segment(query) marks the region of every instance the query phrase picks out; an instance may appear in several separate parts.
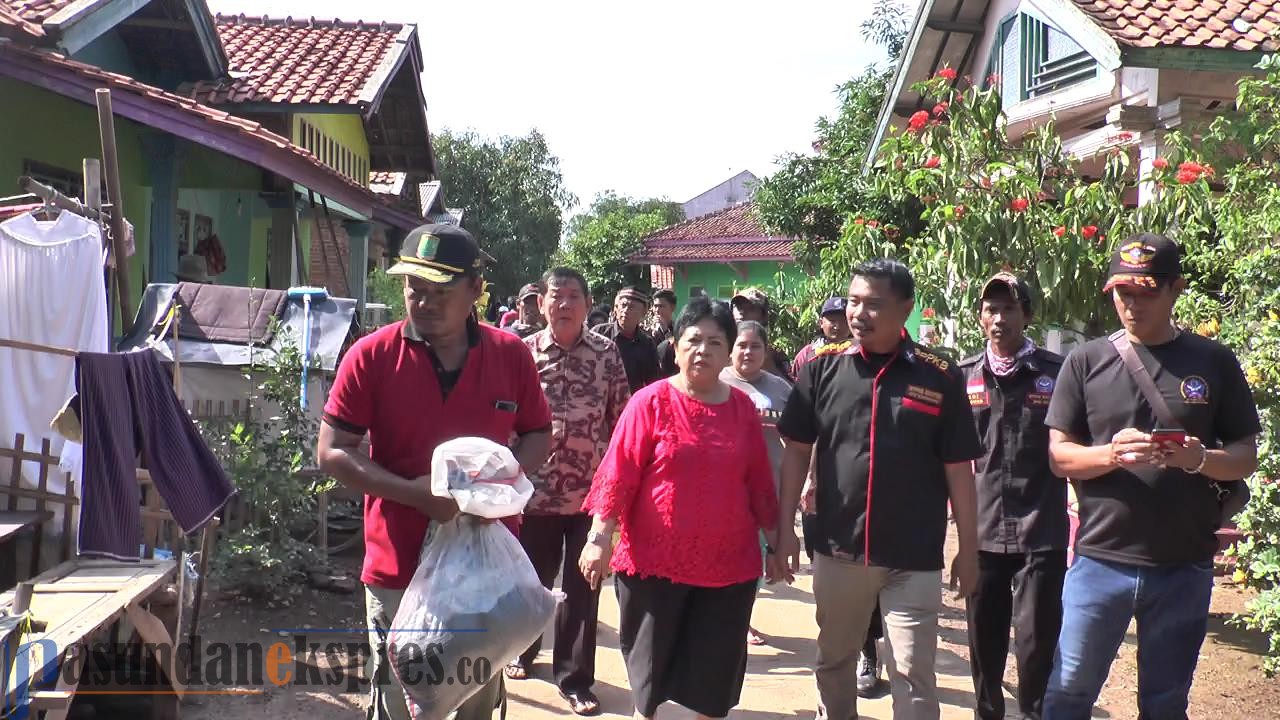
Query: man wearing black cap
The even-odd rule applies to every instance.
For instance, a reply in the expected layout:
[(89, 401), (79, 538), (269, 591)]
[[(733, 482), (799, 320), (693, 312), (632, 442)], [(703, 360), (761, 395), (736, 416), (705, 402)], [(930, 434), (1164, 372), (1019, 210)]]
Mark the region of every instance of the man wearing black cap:
[[(437, 445), (454, 438), (476, 435), (507, 446), (514, 435), (513, 453), (524, 469), (540, 468), (550, 447), (551, 417), (531, 353), (518, 337), (476, 321), (473, 307), (483, 292), (482, 270), (490, 261), (467, 231), (451, 225), (426, 225), (408, 234), (397, 263), (387, 273), (405, 278), (404, 298), (408, 317), (359, 339), (343, 358), (325, 407), (317, 445), (319, 467), (347, 486), (364, 494), (364, 560), (361, 579), (366, 586), (366, 611), (374, 662), (370, 717), (379, 720), (406, 720), (410, 717), (403, 690), (387, 665), (386, 646), (391, 623), (416, 568), (424, 541), (430, 542), (430, 529), (453, 518), (459, 510), (452, 499), (434, 496), (430, 490), (431, 457)], [(504, 702), (502, 674), (498, 674), (456, 711), (455, 720), (488, 720)], [(359, 448), (366, 433), (371, 444), (367, 454)], [(517, 518), (507, 523), (514, 531)]]
[(657, 350), (652, 338), (639, 327), (650, 305), (650, 297), (636, 287), (625, 287), (616, 294), (614, 305), (614, 319), (610, 322), (597, 326), (591, 330), (613, 340), (622, 357), (631, 391), (635, 392), (661, 377)]
[(848, 342), (851, 333), (845, 313), (845, 299), (841, 297), (831, 297), (824, 301), (819, 311), (818, 324), (820, 337), (802, 348), (791, 364), (791, 377), (798, 377), (801, 366), (815, 358), (817, 350), (827, 345)]
[(510, 325), (505, 329), (523, 339), (544, 328), (541, 305), (543, 289), (540, 283), (529, 283), (522, 287), (518, 296), (516, 309), (518, 314), (516, 322)]
[(1068, 529), (1066, 485), (1050, 471), (1048, 452), (1049, 430), (1044, 421), (1063, 358), (1037, 346), (1024, 333), (1033, 313), (1028, 285), (1011, 273), (1000, 272), (986, 282), (980, 296), (979, 321), (988, 339), (985, 351), (961, 361), (968, 397), (985, 454), (975, 462), (978, 504), (979, 576), (976, 592), (967, 601), (971, 669), (980, 720), (1003, 720), (1006, 714), (1002, 683), (1013, 621), (1018, 672), (1017, 695), (1020, 717), (1039, 719), (1062, 618), (1061, 595), (1067, 560), (1066, 555)]
[(1111, 294), (1123, 331), (1081, 345), (1067, 357), (1049, 407), (1050, 453), (1053, 471), (1073, 482), (1081, 514), (1074, 561), (1065, 579), (1063, 624), (1044, 706), (1044, 720), (1087, 719), (1132, 619), (1137, 619), (1139, 715), (1155, 719), (1187, 717), (1188, 695), (1206, 628), (1218, 544), (1215, 533), (1241, 480), (1257, 469), (1256, 435), (1261, 431), (1256, 407), (1238, 360), (1230, 350), (1215, 341), (1179, 330), (1172, 322), (1174, 302), (1185, 287), (1178, 245), (1160, 235), (1144, 233), (1126, 238), (1114, 254), (1105, 291)]
[[(769, 324), (769, 297), (759, 288), (749, 287), (738, 292), (730, 299), (736, 322), (748, 320), (759, 322), (768, 328)], [(774, 347), (768, 347), (766, 351), (766, 361), (764, 369), (791, 382), (795, 380), (791, 364), (785, 353)]]

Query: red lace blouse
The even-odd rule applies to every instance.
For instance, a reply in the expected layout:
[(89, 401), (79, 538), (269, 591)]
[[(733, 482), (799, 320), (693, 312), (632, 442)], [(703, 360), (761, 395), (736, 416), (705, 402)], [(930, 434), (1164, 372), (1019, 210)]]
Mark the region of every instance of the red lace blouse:
[(712, 406), (688, 397), (663, 380), (637, 391), (623, 412), (582, 509), (590, 514), (618, 519), (621, 535), (610, 564), (615, 572), (665, 578), (677, 583), (705, 587), (721, 587), (758, 579), (762, 573), (759, 529), (772, 529), (777, 523), (778, 507), (770, 462), (757, 409), (747, 395), (733, 388), (728, 402)]

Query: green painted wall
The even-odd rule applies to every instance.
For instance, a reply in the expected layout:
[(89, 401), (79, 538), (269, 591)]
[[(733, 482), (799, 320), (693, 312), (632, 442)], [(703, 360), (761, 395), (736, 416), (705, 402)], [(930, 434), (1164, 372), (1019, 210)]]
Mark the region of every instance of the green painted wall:
[(185, 188), (220, 189), (238, 189), (257, 192), (263, 188), (263, 170), (251, 164), (203, 146), (183, 141), (180, 145), (180, 187)]
[[(692, 288), (700, 287), (713, 298), (729, 300), (736, 291), (746, 287), (757, 286), (767, 290), (777, 286), (779, 271), (783, 273), (783, 281), (789, 283), (799, 283), (805, 278), (800, 268), (793, 263), (761, 262), (745, 263), (746, 278), (729, 265), (720, 263), (699, 263), (676, 266), (674, 290), (681, 305), (690, 298)], [(907, 330), (914, 337), (918, 337), (921, 309), (917, 307), (907, 321)], [(843, 294), (843, 289), (834, 290)]]
[[(92, 107), (15, 80), (0, 78), (0, 96), (13, 111), (0, 113), (0, 187), (0, 195), (17, 194), (16, 180), (22, 174), (24, 160), (31, 160), (80, 175), (83, 159), (101, 157), (101, 151), (96, 109)], [(144, 286), (145, 260), (148, 256), (150, 219), (150, 186), (140, 138), (148, 130), (130, 121), (117, 118), (116, 129), (121, 182), (126, 217), (134, 226), (136, 253), (129, 261), (131, 292), (135, 308)]]
[[(777, 275), (781, 271), (788, 280), (799, 281), (801, 275), (798, 268), (792, 263), (764, 262), (752, 262), (733, 266), (721, 263), (699, 263), (677, 266), (674, 283), (678, 299), (682, 302), (689, 300), (693, 288), (699, 287), (711, 297), (728, 300), (737, 290), (754, 285), (769, 288), (777, 286)], [(739, 271), (745, 269), (745, 278)]]

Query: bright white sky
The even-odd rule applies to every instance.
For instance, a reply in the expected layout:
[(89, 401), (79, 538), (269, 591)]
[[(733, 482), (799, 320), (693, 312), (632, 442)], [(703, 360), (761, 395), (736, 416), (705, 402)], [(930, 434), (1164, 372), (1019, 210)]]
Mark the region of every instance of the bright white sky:
[(834, 88), (870, 62), (883, 60), (883, 52), (865, 41), (859, 26), (870, 10), (871, 0), (652, 0), (643, 3), (606, 0), (463, 0), (449, 4), (392, 0), (210, 0), (214, 12), (417, 22), (425, 59), (424, 86), (431, 129), (473, 129), (484, 135), (523, 134), (535, 127), (543, 132), (581, 206), (607, 188), (636, 197), (666, 197), (681, 203), (746, 168), (762, 177), (774, 171), (774, 159), (783, 151), (809, 152), (817, 118), (836, 110)]

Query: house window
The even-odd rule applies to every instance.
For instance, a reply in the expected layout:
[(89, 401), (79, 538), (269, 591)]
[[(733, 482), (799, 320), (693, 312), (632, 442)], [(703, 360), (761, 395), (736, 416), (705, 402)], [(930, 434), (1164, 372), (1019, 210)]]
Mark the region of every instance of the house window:
[(996, 79), (1004, 101), (1014, 103), (1041, 96), (1097, 77), (1098, 66), (1095, 60), (1069, 36), (1055, 27), (1027, 14), (1016, 14), (1000, 23), (998, 35), (987, 65), (987, 84)]
[[(81, 174), (55, 166), (27, 159), (23, 163), (23, 175), (32, 177), (36, 181), (53, 188), (71, 198), (82, 199), (83, 187), (83, 178)], [(105, 202), (105, 183), (103, 183), (103, 202)]]

